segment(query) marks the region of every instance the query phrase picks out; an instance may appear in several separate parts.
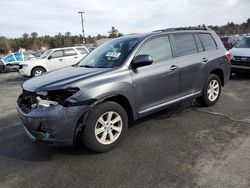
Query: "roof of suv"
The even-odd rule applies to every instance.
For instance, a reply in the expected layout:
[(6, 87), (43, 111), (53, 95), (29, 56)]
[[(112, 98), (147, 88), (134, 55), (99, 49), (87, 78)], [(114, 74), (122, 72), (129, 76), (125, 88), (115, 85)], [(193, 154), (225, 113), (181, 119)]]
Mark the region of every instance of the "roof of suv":
[(163, 33), (171, 33), (188, 32), (209, 32), (213, 31), (209, 28), (203, 27), (180, 27), (178, 28), (170, 28), (166, 29), (158, 30), (152, 32), (137, 34), (137, 33), (135, 34), (127, 35), (123, 37), (120, 38), (124, 38), (131, 37), (136, 38), (142, 38), (142, 39), (147, 37), (157, 35)]

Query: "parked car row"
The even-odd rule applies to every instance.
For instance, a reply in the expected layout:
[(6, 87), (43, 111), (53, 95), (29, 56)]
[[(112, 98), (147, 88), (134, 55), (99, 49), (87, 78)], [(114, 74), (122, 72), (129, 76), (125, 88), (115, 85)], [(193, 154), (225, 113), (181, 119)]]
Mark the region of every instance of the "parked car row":
[(70, 66), (75, 64), (83, 58), (89, 53), (88, 49), (83, 46), (78, 46), (80, 47), (73, 47), (57, 48), (48, 50), (43, 53), (39, 58), (28, 61), (23, 62), (19, 64), (19, 73), (24, 76), (32, 76), (32, 77), (41, 75), (41, 74), (59, 69), (65, 67)]

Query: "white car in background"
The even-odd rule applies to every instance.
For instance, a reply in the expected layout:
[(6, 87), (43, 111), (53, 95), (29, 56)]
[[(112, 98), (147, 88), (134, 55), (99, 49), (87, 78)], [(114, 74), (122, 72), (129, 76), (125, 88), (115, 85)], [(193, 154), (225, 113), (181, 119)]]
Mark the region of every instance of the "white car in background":
[(89, 53), (88, 49), (83, 46), (78, 46), (80, 47), (73, 47), (57, 48), (48, 50), (43, 53), (38, 59), (34, 59), (20, 63), (19, 66), (19, 73), (24, 76), (32, 76), (32, 77), (41, 75), (42, 73), (53, 71), (62, 68), (73, 65), (80, 61), (83, 58)]

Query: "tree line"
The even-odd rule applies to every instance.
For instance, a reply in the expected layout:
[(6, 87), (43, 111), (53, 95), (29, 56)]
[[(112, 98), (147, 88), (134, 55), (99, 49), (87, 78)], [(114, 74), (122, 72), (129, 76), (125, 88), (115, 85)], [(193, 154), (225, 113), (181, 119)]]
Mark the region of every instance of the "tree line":
[(22, 34), (22, 36), (17, 38), (7, 38), (3, 36), (0, 36), (0, 54), (5, 54), (9, 52), (10, 51), (17, 51), (21, 48), (28, 50), (36, 51), (41, 49), (42, 47), (51, 48), (55, 48), (72, 46), (76, 44), (83, 44), (83, 40), (85, 44), (95, 44), (96, 41), (100, 39), (107, 38), (114, 38), (119, 37), (124, 35), (118, 31), (115, 27), (112, 27), (110, 31), (108, 31), (108, 35), (103, 35), (99, 34), (96, 36), (90, 36), (84, 37), (81, 35), (73, 35), (69, 32), (64, 33), (66, 34), (58, 33), (57, 35), (51, 36), (47, 35), (41, 36), (39, 36), (37, 32), (33, 32), (29, 34), (27, 33)]
[[(96, 36), (90, 36), (84, 37), (81, 35), (73, 35), (69, 32), (64, 33), (66, 34), (59, 33), (53, 36), (45, 35), (40, 37), (37, 32), (33, 32), (29, 34), (27, 33), (22, 34), (22, 36), (17, 38), (7, 38), (3, 36), (0, 36), (0, 53), (6, 54), (10, 51), (18, 51), (21, 47), (27, 50), (31, 50), (36, 51), (41, 49), (41, 47), (52, 48), (72, 46), (76, 44), (82, 44), (84, 40), (85, 44), (94, 43), (98, 40), (104, 38), (114, 38), (119, 37), (124, 35), (118, 31), (114, 26), (108, 32), (108, 35), (103, 35), (99, 34)], [(221, 36), (228, 35), (241, 34), (245, 34), (250, 33), (250, 17), (247, 21), (240, 24), (236, 24), (232, 22), (229, 22), (225, 25), (219, 26), (215, 26), (209, 25), (208, 27), (214, 30), (217, 34)], [(206, 25), (202, 24), (201, 27)]]

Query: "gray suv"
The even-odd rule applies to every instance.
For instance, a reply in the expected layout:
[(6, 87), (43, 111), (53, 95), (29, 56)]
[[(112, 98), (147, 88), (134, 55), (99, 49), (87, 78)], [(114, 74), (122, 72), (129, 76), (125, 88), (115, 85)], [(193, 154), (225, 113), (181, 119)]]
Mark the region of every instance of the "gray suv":
[(42, 75), (27, 81), (23, 84), (23, 92), (19, 97), (17, 103), (17, 109), (27, 135), (35, 142), (66, 146), (73, 145), (79, 137), (88, 148), (96, 152), (105, 152), (115, 147), (125, 136), (129, 122), (133, 121), (178, 102), (188, 99), (198, 98), (201, 104), (205, 106), (214, 105), (220, 97), (221, 87), (225, 85), (230, 75), (230, 63), (226, 55), (226, 51), (219, 37), (211, 29), (201, 28), (178, 28), (162, 30), (144, 34), (136, 34), (114, 39), (103, 44), (79, 62), (77, 65)]

